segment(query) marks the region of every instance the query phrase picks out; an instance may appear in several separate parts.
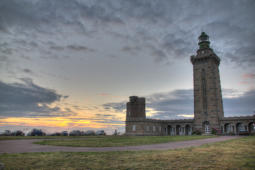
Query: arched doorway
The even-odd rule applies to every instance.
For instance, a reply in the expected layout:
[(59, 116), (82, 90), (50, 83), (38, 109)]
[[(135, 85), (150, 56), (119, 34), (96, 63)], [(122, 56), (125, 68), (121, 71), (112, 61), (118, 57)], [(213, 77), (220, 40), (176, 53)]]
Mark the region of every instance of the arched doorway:
[(181, 127), (180, 125), (176, 125), (176, 135), (180, 135)]
[(255, 133), (255, 122), (250, 122), (248, 125), (248, 130), (250, 134), (253, 133)]
[(239, 134), (246, 131), (245, 128), (244, 124), (242, 123), (237, 123), (236, 126), (236, 133)]
[(225, 134), (229, 134), (231, 131), (231, 127), (230, 123), (226, 123), (224, 126), (224, 132)]
[(205, 121), (203, 124), (204, 133), (206, 134), (210, 134), (211, 132), (210, 128), (210, 124), (209, 121)]
[(186, 125), (185, 128), (185, 135), (191, 135), (191, 129), (190, 125)]
[(168, 125), (167, 128), (167, 135), (171, 135), (172, 130), (172, 126), (170, 125)]

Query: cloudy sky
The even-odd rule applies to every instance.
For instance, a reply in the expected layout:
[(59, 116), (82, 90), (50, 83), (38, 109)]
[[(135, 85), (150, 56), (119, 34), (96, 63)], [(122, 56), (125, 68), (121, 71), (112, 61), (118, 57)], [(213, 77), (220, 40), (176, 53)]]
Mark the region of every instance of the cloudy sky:
[(123, 131), (125, 116), (125, 103), (130, 95), (146, 96), (148, 117), (160, 119), (169, 119), (192, 118), (193, 114), (193, 88), (192, 65), (189, 57), (197, 52), (197, 38), (203, 30), (210, 36), (211, 46), (221, 59), (220, 69), (221, 81), (223, 91), (225, 116), (232, 116), (253, 115), (255, 111), (255, 20), (255, 1), (251, 0), (195, 0), (191, 1), (159, 0), (0, 0), (0, 131), (7, 129), (20, 129), (26, 131), (34, 127), (41, 128), (48, 132), (77, 129), (85, 130), (92, 129), (105, 129), (109, 134), (115, 129)]

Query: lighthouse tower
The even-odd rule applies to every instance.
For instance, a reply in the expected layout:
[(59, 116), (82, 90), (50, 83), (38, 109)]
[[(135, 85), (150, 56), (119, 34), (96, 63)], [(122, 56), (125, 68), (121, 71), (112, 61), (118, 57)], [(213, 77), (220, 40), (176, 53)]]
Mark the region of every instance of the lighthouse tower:
[(199, 48), (196, 55), (191, 56), (191, 61), (193, 65), (193, 72), (194, 94), (194, 130), (200, 130), (202, 133), (209, 134), (213, 128), (220, 129), (220, 120), (224, 115), (223, 108), (221, 87), (219, 71), (220, 58), (214, 53), (213, 49), (210, 48), (210, 44), (209, 37), (205, 32), (202, 32), (198, 39), (199, 39), (198, 46), (199, 44)]

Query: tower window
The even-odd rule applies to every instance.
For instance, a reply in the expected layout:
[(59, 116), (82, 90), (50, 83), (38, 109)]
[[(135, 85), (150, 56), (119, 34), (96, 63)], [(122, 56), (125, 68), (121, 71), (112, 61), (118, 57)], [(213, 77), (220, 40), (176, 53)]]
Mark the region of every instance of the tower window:
[(207, 93), (206, 80), (206, 76), (205, 69), (202, 69), (201, 75), (202, 89), (203, 104), (203, 110), (206, 115), (207, 113)]

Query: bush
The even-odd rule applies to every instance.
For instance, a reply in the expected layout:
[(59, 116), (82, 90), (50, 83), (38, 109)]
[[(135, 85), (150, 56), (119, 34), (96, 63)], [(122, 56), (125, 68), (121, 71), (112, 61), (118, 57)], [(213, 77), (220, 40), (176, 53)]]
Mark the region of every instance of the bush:
[(81, 136), (85, 133), (79, 130), (74, 130), (70, 132), (69, 135), (70, 136)]
[(94, 136), (95, 134), (96, 133), (92, 130), (87, 130), (89, 131), (86, 131), (84, 135), (87, 136)]
[(23, 132), (19, 130), (15, 131), (10, 134), (13, 136), (24, 136), (25, 135), (24, 132)]
[(61, 133), (57, 132), (55, 133), (50, 134), (50, 136), (61, 136)]
[(68, 132), (66, 131), (62, 131), (61, 134), (61, 136), (68, 136)]
[(116, 136), (120, 135), (120, 131), (119, 133), (116, 129), (113, 134), (115, 136)]
[(236, 134), (234, 132), (230, 132), (226, 135), (234, 136)]
[(28, 133), (27, 137), (28, 136), (44, 136), (47, 134), (40, 129), (32, 129), (32, 131)]
[(9, 130), (5, 130), (5, 132), (0, 135), (4, 136), (11, 136), (11, 131)]
[(196, 130), (192, 132), (192, 135), (201, 135), (203, 133), (199, 130)]
[(63, 131), (61, 132), (56, 132), (49, 135), (51, 136), (68, 136), (68, 132), (67, 131)]
[(96, 135), (105, 135), (107, 134), (103, 131), (105, 130), (98, 130), (96, 133)]
[(213, 127), (211, 133), (214, 135), (218, 134), (218, 130), (214, 128)]

